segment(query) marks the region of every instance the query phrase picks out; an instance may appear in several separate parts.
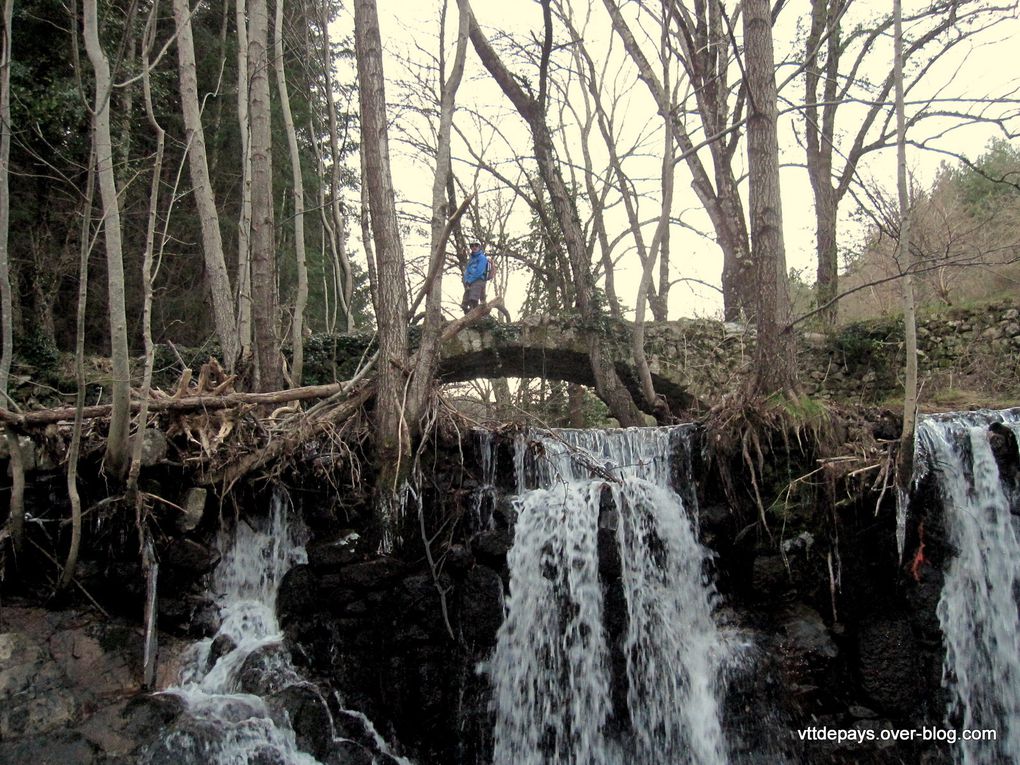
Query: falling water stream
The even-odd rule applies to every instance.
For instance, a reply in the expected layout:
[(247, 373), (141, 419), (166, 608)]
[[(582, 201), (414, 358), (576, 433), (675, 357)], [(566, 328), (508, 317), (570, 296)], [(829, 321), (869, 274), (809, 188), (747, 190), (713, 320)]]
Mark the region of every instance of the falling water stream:
[(1003, 481), (990, 443), (989, 425), (1001, 421), (1016, 437), (1020, 430), (1020, 411), (1008, 411), (924, 418), (917, 429), (918, 456), (915, 479), (932, 470), (944, 502), (947, 539), (955, 555), (949, 562), (937, 611), (946, 647), (943, 679), (953, 695), (948, 712), (949, 723), (963, 729), (995, 729), (998, 741), (960, 742), (956, 751), (958, 761), (968, 765), (1020, 762), (1020, 617), (1016, 600), (1020, 591), (1020, 527), (1015, 513), (1020, 513), (1016, 497), (1011, 497)]
[[(276, 593), (283, 576), (292, 566), (305, 562), (303, 530), (290, 523), (284, 500), (274, 497), (269, 518), (239, 521), (233, 533), (223, 530), (217, 542), (223, 556), (214, 573), (212, 587), (222, 619), (217, 636), (197, 642), (186, 655), (180, 685), (170, 691), (184, 699), (190, 725), (169, 731), (155, 752), (178, 751), (186, 762), (206, 762), (218, 765), (243, 765), (250, 762), (282, 762), (291, 765), (315, 765), (317, 760), (297, 748), (296, 737), (286, 719), (272, 713), (264, 697), (243, 691), (241, 676), (245, 661), (256, 652), (279, 644), (283, 636), (275, 615)], [(277, 675), (298, 682), (299, 678), (282, 652), (274, 654)]]
[[(286, 500), (279, 494), (273, 497), (268, 517), (239, 519), (234, 529), (221, 531), (217, 544), (223, 556), (213, 575), (212, 588), (220, 613), (222, 623), (215, 637), (196, 642), (185, 656), (180, 685), (168, 690), (185, 701), (185, 724), (174, 724), (142, 762), (214, 765), (319, 765), (319, 760), (299, 748), (298, 738), (282, 705), (273, 703), (272, 696), (289, 688), (306, 688), (318, 696), (318, 690), (298, 675), (283, 644), (283, 634), (276, 617), (276, 594), (284, 575), (294, 566), (308, 561), (305, 551), (306, 531), (299, 521), (291, 519)], [(366, 717), (344, 710), (347, 715), (358, 717), (381, 755), (368, 757), (368, 761), (410, 765), (404, 758), (393, 757)], [(326, 718), (324, 736), (341, 745), (346, 740), (336, 737), (331, 721)], [(365, 761), (341, 758), (338, 762)]]
[[(506, 616), (491, 663), (496, 721), (494, 762), (521, 765), (646, 765), (689, 762), (707, 765), (726, 762), (717, 685), (726, 645), (712, 620), (713, 589), (703, 574), (706, 552), (697, 541), (690, 510), (671, 484), (672, 448), (687, 436), (683, 428), (651, 428), (610, 431), (565, 430), (529, 439), (520, 436), (516, 445), (517, 486), (515, 540), (509, 555), (510, 585)], [(624, 600), (625, 628), (614, 645), (606, 626), (609, 587), (599, 561), (616, 560)], [(614, 689), (625, 684), (624, 709), (614, 708)], [(600, 550), (600, 527), (603, 548), (607, 538), (616, 551)]]

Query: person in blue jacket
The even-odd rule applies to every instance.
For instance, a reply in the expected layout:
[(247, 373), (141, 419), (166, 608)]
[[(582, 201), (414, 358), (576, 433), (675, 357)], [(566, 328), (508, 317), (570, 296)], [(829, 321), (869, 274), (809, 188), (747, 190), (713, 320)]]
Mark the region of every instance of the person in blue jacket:
[(480, 243), (476, 241), (470, 243), (470, 253), (464, 273), (465, 292), (462, 307), (466, 314), (485, 301), (485, 292), (486, 280), (488, 275), (489, 261)]

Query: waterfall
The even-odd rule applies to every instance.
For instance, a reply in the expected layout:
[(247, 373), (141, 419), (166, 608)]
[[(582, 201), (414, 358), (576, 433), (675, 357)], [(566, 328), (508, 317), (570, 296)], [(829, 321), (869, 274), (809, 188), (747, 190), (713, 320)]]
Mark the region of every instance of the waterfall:
[[(294, 566), (308, 561), (304, 547), (307, 534), (298, 519), (291, 519), (285, 497), (279, 493), (273, 497), (268, 517), (238, 519), (235, 530), (222, 530), (217, 541), (222, 558), (213, 574), (211, 586), (222, 621), (216, 636), (196, 642), (185, 656), (179, 685), (166, 691), (183, 699), (186, 711), (140, 759), (146, 765), (247, 765), (254, 763), (286, 765), (319, 765), (320, 761), (306, 751), (309, 741), (302, 746), (287, 714), (286, 697), (295, 694), (309, 698), (322, 710), (308, 734), (319, 739), (320, 757), (338, 745), (361, 749), (354, 742), (336, 737), (328, 707), (317, 688), (303, 679), (292, 665), (276, 615), (276, 594), (284, 575)], [(370, 761), (408, 764), (406, 760), (390, 756), (380, 738), (375, 749), (381, 754)], [(362, 723), (368, 734), (379, 738), (366, 718)]]
[(685, 428), (651, 428), (610, 431), (564, 430), (517, 440), (515, 460), (519, 490), (514, 542), (508, 557), (510, 584), (506, 615), (489, 668), (494, 686), (493, 706), (496, 718), (494, 762), (521, 765), (646, 765), (689, 762), (709, 765), (726, 761), (717, 685), (726, 649), (711, 616), (714, 591), (703, 573), (707, 553), (698, 542), (688, 505), (671, 485), (673, 449), (688, 436)]
[(989, 425), (1000, 421), (1017, 434), (1017, 410), (924, 418), (918, 427), (918, 478), (931, 469), (944, 502), (947, 539), (955, 555), (949, 563), (937, 612), (946, 645), (943, 680), (953, 694), (948, 712), (949, 722), (963, 729), (996, 729), (998, 741), (960, 742), (956, 749), (958, 760), (967, 765), (1020, 762), (1020, 620), (1016, 598), (1020, 588), (1020, 529), (1013, 512), (1020, 512), (1016, 499), (1007, 495), (989, 439)]

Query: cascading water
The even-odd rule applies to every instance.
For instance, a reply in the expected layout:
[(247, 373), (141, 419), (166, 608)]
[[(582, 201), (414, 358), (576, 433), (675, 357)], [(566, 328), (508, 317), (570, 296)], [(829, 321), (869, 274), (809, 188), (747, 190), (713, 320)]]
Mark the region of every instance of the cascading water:
[(945, 524), (949, 543), (956, 555), (949, 563), (937, 611), (946, 647), (943, 681), (952, 692), (949, 722), (964, 729), (996, 730), (998, 741), (960, 742), (956, 750), (958, 761), (970, 765), (1020, 762), (1020, 618), (1017, 601), (1020, 584), (1020, 529), (1013, 513), (1020, 512), (1016, 499), (1006, 493), (989, 439), (989, 425), (1001, 421), (1017, 435), (1020, 431), (1018, 410), (923, 418), (918, 429), (918, 455), (915, 481), (928, 470), (934, 471), (945, 509)]
[[(366, 717), (344, 710), (345, 716), (358, 718), (366, 735), (374, 738), (372, 755), (353, 741), (336, 737), (326, 702), (315, 687), (303, 680), (291, 663), (276, 616), (276, 594), (284, 575), (294, 566), (307, 561), (304, 545), (307, 536), (301, 523), (290, 520), (287, 505), (280, 494), (273, 498), (268, 518), (239, 520), (233, 532), (222, 530), (217, 544), (223, 555), (213, 575), (212, 587), (221, 616), (221, 625), (215, 637), (197, 642), (186, 657), (179, 686), (168, 690), (185, 701), (185, 713), (141, 759), (146, 765), (161, 765), (165, 763), (213, 765), (318, 765), (320, 761), (306, 751), (309, 741), (302, 746), (287, 714), (285, 700), (288, 693), (311, 695), (321, 710), (314, 723), (312, 735), (320, 741), (320, 755), (327, 762), (366, 762), (410, 765), (406, 760), (392, 756)], [(356, 750), (363, 759), (345, 759), (342, 752)]]
[[(714, 591), (703, 573), (706, 556), (682, 497), (670, 487), (671, 451), (687, 432), (680, 427), (610, 431), (557, 431), (534, 442), (542, 456), (532, 463), (527, 457), (528, 442), (521, 436), (516, 445), (519, 494), (514, 501), (517, 514), (514, 543), (509, 555), (510, 595), (491, 664), (496, 720), (494, 762), (521, 765), (649, 765), (663, 763), (722, 763), (726, 759), (717, 686), (726, 648), (711, 616)], [(609, 594), (605, 560), (615, 560), (625, 605), (615, 641), (606, 626)], [(616, 548), (611, 555), (604, 548), (607, 537)], [(526, 488), (529, 473), (536, 479), (534, 488)]]
[[(256, 694), (242, 692), (240, 675), (247, 659), (261, 649), (279, 644), (283, 637), (275, 616), (276, 591), (284, 574), (293, 566), (306, 561), (302, 530), (289, 522), (283, 499), (274, 496), (269, 517), (262, 520), (263, 528), (256, 528), (247, 521), (239, 521), (233, 536), (221, 530), (218, 546), (223, 556), (213, 575), (212, 589), (221, 613), (222, 622), (216, 637), (197, 642), (186, 657), (180, 686), (169, 691), (185, 700), (187, 717), (195, 724), (171, 730), (149, 754), (157, 763), (165, 758), (165, 752), (179, 751), (185, 762), (197, 761), (226, 765), (241, 765), (252, 761), (280, 762), (296, 765), (315, 765), (316, 759), (298, 749), (294, 732), (285, 719), (275, 719), (265, 700)], [(299, 681), (296, 673), (280, 652), (274, 656), (278, 678)]]

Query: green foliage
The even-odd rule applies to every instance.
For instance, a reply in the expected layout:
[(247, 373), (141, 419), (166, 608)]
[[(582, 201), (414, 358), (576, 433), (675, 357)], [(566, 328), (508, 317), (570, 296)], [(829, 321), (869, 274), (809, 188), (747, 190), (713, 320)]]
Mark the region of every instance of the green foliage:
[(52, 340), (35, 324), (29, 324), (14, 338), (15, 362), (21, 365), (29, 367), (35, 371), (54, 370), (59, 362), (59, 352)]
[(876, 357), (883, 355), (890, 346), (895, 346), (903, 341), (903, 330), (902, 321), (876, 321), (852, 322), (841, 328), (834, 336), (832, 340), (834, 348), (840, 354), (848, 367), (867, 366), (873, 363)]
[(973, 167), (961, 166), (948, 172), (948, 179), (958, 186), (961, 197), (970, 213), (976, 215), (1000, 209), (1003, 204), (1017, 204), (1020, 200), (1020, 148), (1003, 139), (994, 139), (988, 146), (985, 152), (973, 163)]
[(360, 364), (376, 350), (374, 335), (366, 333), (335, 335), (317, 333), (304, 340), (304, 371), (302, 383), (306, 385), (326, 384), (348, 379), (355, 374)]

